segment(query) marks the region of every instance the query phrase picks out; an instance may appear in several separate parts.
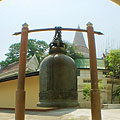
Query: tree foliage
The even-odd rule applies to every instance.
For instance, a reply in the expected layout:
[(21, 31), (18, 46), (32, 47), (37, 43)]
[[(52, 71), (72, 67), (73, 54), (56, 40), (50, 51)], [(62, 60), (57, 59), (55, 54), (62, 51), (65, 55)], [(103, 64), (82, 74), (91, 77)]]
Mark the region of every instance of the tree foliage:
[(74, 59), (74, 60), (79, 59), (84, 57), (85, 56), (81, 53), (79, 53), (75, 52), (75, 48), (74, 48), (73, 44), (69, 43), (70, 42), (65, 42), (65, 43), (67, 46), (66, 51), (67, 49), (67, 55)]
[(86, 85), (83, 89), (83, 97), (84, 95), (83, 99), (87, 101), (90, 99), (91, 93), (91, 86), (90, 85)]
[(30, 39), (28, 42), (27, 56), (28, 57), (33, 56), (35, 54), (39, 62), (40, 63), (47, 54), (48, 48), (49, 48), (48, 44), (44, 41), (39, 41), (41, 40), (35, 41), (37, 40)]
[(110, 72), (107, 73), (108, 77), (112, 77), (111, 76), (116, 78), (120, 78), (120, 49), (116, 49), (118, 50), (111, 50), (109, 54), (107, 55), (105, 61), (106, 59), (106, 65), (108, 69)]
[(115, 98), (116, 97), (120, 99), (120, 87), (119, 85), (115, 91), (113, 91), (113, 98)]
[[(91, 96), (91, 85), (89, 84), (85, 86), (82, 91), (83, 91), (83, 97), (84, 95), (83, 99), (87, 101), (89, 101), (89, 100)], [(103, 87), (102, 86), (100, 82), (98, 86), (100, 91), (101, 91)]]
[[(28, 58), (34, 55), (35, 54), (39, 62), (39, 64), (46, 55), (46, 51), (48, 50), (48, 44), (44, 41), (37, 40), (33, 39), (29, 39), (28, 42), (27, 57)], [(19, 53), (20, 49), (20, 43), (14, 43), (16, 44), (12, 44), (9, 48), (9, 50), (8, 48), (9, 52), (5, 54), (6, 57), (5, 61), (1, 61), (0, 64), (0, 68), (3, 68), (7, 66), (12, 63), (17, 62), (19, 59), (20, 51)]]

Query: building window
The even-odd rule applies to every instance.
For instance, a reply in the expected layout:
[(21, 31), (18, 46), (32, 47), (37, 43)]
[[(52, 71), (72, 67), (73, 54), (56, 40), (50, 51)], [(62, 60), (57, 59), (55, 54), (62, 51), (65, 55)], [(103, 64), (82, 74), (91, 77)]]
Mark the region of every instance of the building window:
[(91, 83), (91, 80), (83, 80), (83, 83)]

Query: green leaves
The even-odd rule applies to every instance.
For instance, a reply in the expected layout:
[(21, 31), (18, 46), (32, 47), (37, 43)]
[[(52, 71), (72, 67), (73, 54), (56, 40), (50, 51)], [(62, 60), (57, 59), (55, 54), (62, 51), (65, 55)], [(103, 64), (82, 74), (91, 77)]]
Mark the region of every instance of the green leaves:
[[(91, 85), (89, 84), (85, 86), (82, 91), (83, 91), (83, 97), (84, 95), (83, 99), (87, 101), (89, 101), (89, 100), (91, 96)], [(102, 86), (101, 83), (99, 83), (99, 87), (98, 85), (100, 92), (103, 88)]]
[(115, 98), (116, 97), (120, 99), (120, 87), (119, 85), (115, 91), (113, 91), (113, 98)]
[(91, 94), (91, 86), (89, 85), (85, 85), (87, 86), (83, 88), (83, 97), (84, 95), (83, 100), (84, 98), (87, 102), (90, 98)]
[[(27, 57), (28, 58), (34, 55), (36, 55), (37, 58), (39, 62), (40, 63), (44, 57), (45, 57), (47, 53), (45, 52), (47, 51), (49, 46), (48, 45), (45, 41), (42, 41), (33, 39), (29, 39), (28, 42)], [(12, 63), (19, 61), (20, 51), (19, 53), (20, 49), (20, 43), (14, 43), (16, 44), (12, 44), (9, 48), (9, 52), (5, 54), (6, 58), (6, 59), (5, 61), (1, 61), (0, 64), (0, 68), (3, 68), (7, 66)]]
[(85, 56), (81, 53), (79, 53), (75, 52), (75, 48), (74, 47), (71, 43), (67, 42), (64, 43), (67, 45), (67, 50), (66, 48), (67, 52), (67, 55), (74, 59), (74, 60), (79, 59), (84, 57)]
[(47, 54), (46, 51), (47, 51), (49, 47), (47, 43), (44, 41), (39, 41), (38, 39), (38, 41), (31, 39), (29, 39), (28, 42), (28, 48), (27, 53), (27, 57), (33, 56), (35, 54), (39, 62), (40, 63), (46, 55)]
[(108, 75), (110, 78), (111, 76), (116, 78), (120, 78), (120, 49), (116, 49), (118, 50), (111, 50), (110, 52), (106, 57), (106, 59), (107, 67), (110, 71)]

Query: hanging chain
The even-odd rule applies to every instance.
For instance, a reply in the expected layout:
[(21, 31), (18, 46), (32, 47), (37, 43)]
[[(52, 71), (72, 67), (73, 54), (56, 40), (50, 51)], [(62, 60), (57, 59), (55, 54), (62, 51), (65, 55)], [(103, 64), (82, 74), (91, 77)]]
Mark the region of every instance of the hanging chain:
[(62, 36), (61, 33), (62, 35), (61, 31), (62, 27), (55, 27), (56, 31), (55, 29), (55, 34), (53, 38), (53, 40), (50, 44), (50, 46), (49, 44), (50, 48), (57, 47), (62, 47), (66, 48), (66, 46), (63, 42), (62, 40)]

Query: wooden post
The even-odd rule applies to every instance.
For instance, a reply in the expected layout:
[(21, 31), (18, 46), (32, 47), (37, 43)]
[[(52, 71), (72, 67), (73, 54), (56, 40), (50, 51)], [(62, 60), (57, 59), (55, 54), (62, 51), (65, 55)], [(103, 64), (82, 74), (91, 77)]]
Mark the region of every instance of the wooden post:
[(89, 22), (87, 25), (87, 31), (88, 41), (89, 51), (90, 63), (90, 67), (91, 83), (91, 118), (92, 116), (91, 120), (101, 120), (101, 110), (100, 97), (100, 93), (98, 87), (98, 80), (97, 67), (96, 52), (95, 43), (94, 34), (94, 30), (92, 26), (92, 23)]
[(20, 54), (19, 62), (19, 66), (18, 81), (17, 86), (16, 97), (15, 112), (15, 120), (24, 120), (25, 118), (25, 93), (24, 88), (25, 84), (24, 86), (25, 82), (25, 78), (26, 64), (27, 49), (28, 35), (28, 24), (24, 23), (26, 24), (23, 24), (21, 39)]

